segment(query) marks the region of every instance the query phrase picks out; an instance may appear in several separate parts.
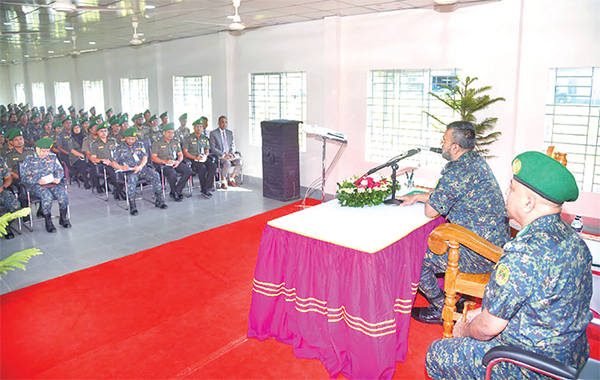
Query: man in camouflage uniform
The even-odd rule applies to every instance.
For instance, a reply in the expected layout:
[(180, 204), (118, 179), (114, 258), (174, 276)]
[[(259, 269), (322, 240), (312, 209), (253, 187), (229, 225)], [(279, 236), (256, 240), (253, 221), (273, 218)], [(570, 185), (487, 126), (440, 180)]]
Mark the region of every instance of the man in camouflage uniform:
[(208, 156), (210, 152), (210, 143), (208, 137), (203, 132), (207, 120), (204, 116), (193, 123), (194, 129), (194, 133), (189, 135), (183, 142), (183, 155), (191, 164), (192, 169), (198, 176), (201, 187), (201, 193), (205, 198), (209, 198), (213, 195), (210, 192), (214, 184), (216, 165)]
[(60, 213), (59, 224), (64, 228), (70, 228), (71, 224), (68, 218), (68, 196), (65, 184), (61, 181), (64, 177), (64, 171), (56, 156), (50, 152), (53, 142), (50, 138), (41, 139), (36, 142), (36, 150), (35, 154), (28, 156), (23, 163), (21, 171), (22, 181), (33, 195), (41, 199), (41, 203), (40, 207), (44, 218), (47, 232), (51, 233), (56, 231), (51, 219), (51, 210), (53, 198), (58, 200)]
[[(586, 329), (592, 315), (589, 306), (592, 292), (591, 255), (586, 243), (560, 217), (563, 202), (578, 199), (578, 186), (572, 174), (557, 161), (539, 152), (525, 152), (512, 160), (513, 177), (507, 195), (508, 215), (524, 226), (515, 239), (504, 245), (504, 252), (494, 269), (487, 284), (481, 308), (468, 313), (466, 322), (456, 322), (452, 338), (433, 342), (429, 348), (426, 363), (428, 374), (435, 379), (480, 379), (485, 377), (485, 368), (482, 364), (482, 358), (489, 349), (499, 345), (513, 346), (549, 357), (581, 371), (588, 358), (589, 350)], [(534, 372), (503, 361), (494, 367), (492, 374), (494, 379), (546, 378)]]
[(141, 179), (150, 183), (153, 189), (155, 196), (155, 206), (164, 210), (168, 207), (164, 202), (160, 178), (159, 174), (152, 168), (147, 165), (148, 161), (148, 156), (143, 144), (136, 140), (136, 128), (132, 127), (123, 132), (126, 141), (118, 146), (115, 152), (115, 159), (113, 163), (113, 167), (118, 170), (125, 171), (127, 191), (129, 195), (129, 203), (130, 214), (136, 216), (138, 212), (135, 201), (136, 188), (139, 180)]
[[(0, 156), (0, 177), (2, 180), (2, 185), (0, 188), (0, 207), (6, 210), (11, 213), (19, 210), (21, 206), (15, 194), (9, 188), (13, 183), (11, 172), (8, 167), (4, 158)], [(6, 230), (5, 239), (11, 239), (15, 237), (10, 227), (11, 221), (7, 226)]]
[[(168, 123), (163, 129), (163, 138), (153, 143), (151, 157), (153, 163), (159, 165), (170, 186), (170, 197), (178, 203), (183, 200), (182, 191), (192, 173), (191, 169), (187, 164), (183, 163), (183, 155), (180, 144), (174, 138), (174, 123)], [(177, 181), (177, 174), (181, 176)]]
[[(490, 168), (483, 158), (475, 150), (475, 129), (471, 123), (461, 121), (448, 124), (442, 143), (442, 156), (449, 162), (442, 171), (442, 176), (431, 194), (418, 194), (400, 197), (405, 202), (401, 205), (409, 205), (419, 201), (425, 203), (425, 214), (431, 218), (441, 213), (450, 222), (469, 229), (497, 246), (503, 246), (510, 238), (507, 215), (501, 190)], [(447, 255), (437, 255), (428, 250), (423, 261), (419, 288), (431, 304), (427, 307), (413, 308), (411, 314), (416, 320), (426, 323), (442, 323), (441, 314), (445, 297), (437, 283), (436, 274), (445, 272), (448, 260)], [(474, 273), (486, 273), (491, 271), (493, 263), (461, 245), (459, 265), (461, 272)]]
[[(114, 152), (117, 146), (116, 140), (108, 137), (108, 127), (105, 122), (96, 127), (97, 128), (98, 138), (90, 145), (90, 161), (94, 164), (95, 168), (92, 168), (90, 174), (93, 186), (97, 189), (98, 193), (102, 193), (108, 189), (108, 182), (115, 184), (117, 184), (115, 172), (112, 166), (112, 162), (114, 159)], [(114, 194), (116, 199), (122, 198), (121, 195), (123, 189), (118, 186), (117, 185)], [(100, 175), (104, 176), (104, 172), (106, 174), (105, 183), (105, 187), (101, 187), (99, 181)]]
[(161, 128), (160, 128), (158, 123), (158, 119), (156, 115), (152, 115), (149, 119), (149, 128), (148, 126), (149, 136), (150, 142), (153, 143), (161, 139), (163, 135)]

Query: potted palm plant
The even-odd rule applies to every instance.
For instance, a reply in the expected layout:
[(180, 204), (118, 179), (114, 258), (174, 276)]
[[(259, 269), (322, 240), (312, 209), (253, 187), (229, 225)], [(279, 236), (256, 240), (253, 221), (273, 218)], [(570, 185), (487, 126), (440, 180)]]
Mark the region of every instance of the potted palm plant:
[[(460, 116), (460, 120), (470, 122), (474, 125), (476, 132), (476, 150), (484, 157), (489, 158), (489, 146), (500, 138), (501, 131), (493, 131), (498, 120), (498, 117), (488, 117), (478, 121), (474, 114), (482, 110), (499, 101), (504, 101), (505, 99), (501, 97), (493, 98), (484, 93), (491, 90), (491, 86), (486, 86), (477, 88), (472, 85), (478, 78), (467, 77), (463, 82), (459, 77), (453, 77), (454, 85), (439, 85), (447, 91), (440, 95), (433, 92), (428, 93), (450, 108)], [(443, 121), (428, 112), (424, 112), (443, 126), (455, 120)]]
[[(9, 271), (13, 271), (18, 268), (19, 269), (25, 270), (25, 265), (32, 256), (43, 254), (40, 250), (36, 248), (29, 249), (17, 252), (6, 258), (0, 261), (0, 276), (4, 275)], [(24, 208), (13, 213), (6, 213), (0, 217), (0, 237), (5, 235), (8, 227), (9, 222), (17, 218), (29, 215), (31, 210), (30, 208)]]

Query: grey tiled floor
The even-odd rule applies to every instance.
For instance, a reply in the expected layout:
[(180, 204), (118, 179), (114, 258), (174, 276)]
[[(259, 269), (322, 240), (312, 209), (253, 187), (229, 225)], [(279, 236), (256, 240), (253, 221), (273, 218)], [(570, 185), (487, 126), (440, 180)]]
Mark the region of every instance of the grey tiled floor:
[[(74, 185), (69, 187), (69, 192), (72, 228), (64, 229), (55, 221), (57, 232), (52, 234), (46, 233), (43, 221), (35, 223), (33, 232), (23, 229), (22, 235), (18, 235), (12, 240), (0, 239), (0, 255), (2, 259), (17, 251), (32, 248), (39, 248), (44, 254), (32, 257), (26, 265), (26, 272), (18, 269), (3, 276), (0, 282), (0, 294), (6, 293), (147, 249), (203, 231), (239, 220), (277, 208), (289, 203), (262, 197), (262, 186), (259, 180), (247, 177), (243, 187), (216, 191), (211, 199), (206, 199), (200, 196), (199, 189), (195, 189), (192, 197), (176, 203), (167, 198), (168, 210), (156, 209), (153, 204), (145, 201), (137, 201), (139, 215), (130, 217), (129, 212), (117, 206), (115, 200), (111, 197), (108, 202), (99, 199), (89, 191)], [(53, 214), (58, 214), (54, 201)], [(144, 192), (151, 195), (151, 189)]]

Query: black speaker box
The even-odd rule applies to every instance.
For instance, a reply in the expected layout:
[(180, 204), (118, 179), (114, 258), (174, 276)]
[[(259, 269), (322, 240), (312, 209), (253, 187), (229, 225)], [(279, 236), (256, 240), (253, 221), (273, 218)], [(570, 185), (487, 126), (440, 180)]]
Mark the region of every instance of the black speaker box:
[(261, 121), (262, 146), (263, 196), (269, 198), (284, 201), (300, 198), (300, 182), (299, 159), (298, 130), (299, 121), (283, 120)]

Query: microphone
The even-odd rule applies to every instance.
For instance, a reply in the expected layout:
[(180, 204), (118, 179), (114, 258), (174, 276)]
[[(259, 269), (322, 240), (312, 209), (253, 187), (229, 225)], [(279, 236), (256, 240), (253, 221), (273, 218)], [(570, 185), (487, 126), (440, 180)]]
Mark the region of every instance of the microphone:
[(367, 176), (376, 172), (384, 168), (395, 164), (399, 161), (415, 155), (419, 153), (422, 150), (419, 148), (415, 148), (401, 154), (387, 161), (387, 162), (376, 167), (371, 169), (366, 173), (362, 176)]
[(430, 151), (438, 154), (442, 154), (442, 148), (434, 147), (430, 147), (429, 150)]

